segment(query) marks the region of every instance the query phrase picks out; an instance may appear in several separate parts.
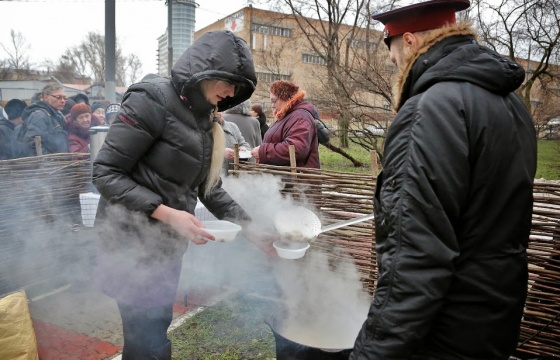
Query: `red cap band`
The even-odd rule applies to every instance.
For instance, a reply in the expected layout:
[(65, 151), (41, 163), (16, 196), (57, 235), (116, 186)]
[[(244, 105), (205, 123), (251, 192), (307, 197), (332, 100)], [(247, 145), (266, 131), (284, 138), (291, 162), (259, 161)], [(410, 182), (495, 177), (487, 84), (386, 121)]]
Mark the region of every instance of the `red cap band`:
[(429, 13), (423, 13), (420, 11), (412, 16), (402, 17), (396, 17), (386, 24), (384, 34), (385, 38), (388, 38), (401, 35), (407, 32), (416, 32), (429, 30), (438, 28), (448, 24), (454, 24), (456, 20), (454, 8), (444, 7), (434, 9), (430, 9)]
[(385, 26), (384, 36), (386, 45), (389, 45), (389, 39), (393, 37), (401, 35), (407, 32), (416, 32), (429, 30), (439, 28), (449, 24), (456, 23), (455, 12), (467, 9), (470, 5), (470, 0), (433, 0), (407, 6), (382, 13), (373, 15), (372, 19), (382, 22)]

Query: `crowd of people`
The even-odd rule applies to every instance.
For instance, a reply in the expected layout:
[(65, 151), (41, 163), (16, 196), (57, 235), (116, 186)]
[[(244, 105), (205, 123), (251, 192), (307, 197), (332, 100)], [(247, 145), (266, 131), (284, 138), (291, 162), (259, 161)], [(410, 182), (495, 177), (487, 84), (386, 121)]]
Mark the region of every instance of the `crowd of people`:
[[(349, 359), (507, 359), (516, 348), (528, 283), (527, 245), (531, 225), (533, 184), (536, 168), (536, 136), (531, 117), (515, 92), (524, 80), (524, 68), (479, 43), (470, 24), (457, 22), (454, 14), (471, 6), (469, 0), (432, 0), (372, 16), (385, 25), (384, 41), (399, 72), (396, 80), (395, 117), (387, 133), (381, 174), (377, 178), (374, 203), (378, 281), (368, 314)], [(271, 83), (268, 91), (275, 121), (269, 127), (262, 119), (262, 109), (249, 103), (258, 82), (248, 43), (230, 31), (214, 31), (203, 34), (176, 62), (169, 77), (152, 76), (130, 86), (93, 164), (92, 181), (101, 196), (95, 224), (101, 233), (96, 274), (100, 289), (116, 300), (122, 318), (124, 341), (122, 359), (171, 359), (171, 342), (167, 337), (184, 254), (189, 243), (201, 245), (214, 238), (193, 214), (198, 198), (217, 219), (227, 219), (246, 227), (252, 218), (221, 186), (226, 162), (232, 160), (232, 145), (251, 152), (251, 157), (262, 164), (290, 165), (289, 147), (293, 144), (298, 167), (320, 168), (316, 128), (313, 119), (316, 110), (296, 83), (281, 80)], [(37, 102), (26, 107), (18, 100), (7, 106), (8, 122), (1, 123), (17, 135), (23, 153), (35, 155), (33, 138), (42, 136), (43, 153), (85, 150), (85, 128), (104, 120), (97, 112), (101, 108), (76, 98), (70, 108), (62, 86), (47, 85)]]
[(105, 125), (111, 125), (120, 107), (118, 103), (112, 104), (103, 100), (93, 102), (90, 106), (90, 101), (87, 95), (79, 93), (71, 97), (66, 95), (64, 86), (56, 83), (49, 83), (38, 93), (34, 96), (30, 104), (21, 99), (12, 99), (6, 103), (0, 115), (0, 160), (14, 159), (33, 156), (60, 153), (90, 153), (90, 127)]
[[(94, 126), (111, 125), (120, 109), (121, 104), (110, 104), (106, 101), (96, 101), (91, 104), (87, 95), (80, 93), (71, 97), (66, 96), (64, 85), (49, 83), (34, 97), (34, 101), (28, 105), (26, 101), (19, 99), (13, 99), (7, 102), (0, 116), (0, 160), (58, 153), (90, 153), (90, 128)], [(217, 114), (226, 138), (225, 151), (222, 167), (222, 175), (227, 175), (233, 161), (235, 143), (245, 154), (251, 154), (248, 158), (244, 157), (242, 161), (259, 162), (264, 164), (289, 165), (288, 147), (294, 144), (298, 166), (320, 168), (316, 130), (310, 112), (317, 112), (315, 108), (303, 99), (305, 92), (298, 91), (299, 87), (290, 81), (276, 81), (270, 86), (271, 92), (279, 88), (289, 88), (294, 93), (285, 93), (290, 97), (295, 96), (279, 118), (276, 114), (285, 104), (283, 99), (276, 105), (276, 100), (271, 102), (276, 121), (272, 131), (268, 131), (269, 127), (261, 104), (252, 104), (249, 99)], [(283, 117), (292, 112), (290, 108), (300, 103), (307, 104), (308, 113), (298, 112), (290, 115), (290, 121), (283, 121)], [(145, 81), (159, 77), (151, 74), (141, 81)], [(262, 158), (259, 153), (261, 145), (265, 146), (262, 151)], [(36, 141), (40, 137), (40, 146)], [(282, 129), (277, 128), (282, 123)], [(293, 127), (294, 122), (299, 125)], [(267, 133), (275, 136), (266, 136)]]

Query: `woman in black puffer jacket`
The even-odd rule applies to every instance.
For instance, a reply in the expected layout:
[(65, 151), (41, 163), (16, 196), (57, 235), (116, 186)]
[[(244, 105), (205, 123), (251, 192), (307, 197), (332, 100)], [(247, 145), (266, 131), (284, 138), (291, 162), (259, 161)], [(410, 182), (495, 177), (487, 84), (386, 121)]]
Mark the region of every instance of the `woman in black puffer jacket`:
[(101, 195), (95, 226), (100, 234), (100, 248), (95, 277), (105, 293), (116, 299), (122, 317), (124, 338), (123, 359), (171, 359), (171, 344), (165, 333), (172, 319), (172, 308), (176, 293), (183, 255), (189, 242), (205, 244), (204, 238), (214, 239), (193, 215), (198, 198), (218, 219), (226, 219), (245, 225), (251, 218), (221, 187), (220, 173), (224, 156), (224, 135), (221, 126), (214, 120), (216, 112), (225, 110), (251, 97), (257, 81), (250, 51), (244, 40), (227, 31), (216, 31), (205, 34), (186, 51), (172, 68), (171, 77), (148, 76), (140, 83), (130, 86), (123, 99), (121, 107), (94, 162), (93, 169), (93, 182)]

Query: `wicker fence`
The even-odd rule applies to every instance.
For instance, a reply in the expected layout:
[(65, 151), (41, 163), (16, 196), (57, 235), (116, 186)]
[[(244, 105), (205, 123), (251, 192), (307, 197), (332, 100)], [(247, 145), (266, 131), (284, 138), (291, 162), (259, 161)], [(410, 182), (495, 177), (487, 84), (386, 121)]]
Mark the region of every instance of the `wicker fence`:
[(76, 260), (76, 253), (80, 251), (78, 244), (82, 244), (83, 236), (78, 236), (81, 220), (79, 194), (84, 191), (91, 177), (91, 167), (88, 154), (55, 154), (42, 156), (0, 161), (0, 294), (6, 293), (51, 279), (64, 271), (67, 266)]
[(560, 358), (560, 216), (560, 184), (547, 182), (537, 181), (534, 188), (534, 209), (531, 234), (528, 248), (530, 286), (521, 328), (519, 352), (523, 354), (527, 354)]
[[(42, 281), (65, 271), (82, 251), (88, 238), (81, 225), (79, 194), (90, 191), (89, 185), (91, 172), (89, 154), (55, 154), (21, 159), (0, 161), (0, 294)], [(532, 228), (528, 251), (530, 276), (529, 293), (521, 329), (519, 357), (532, 357), (537, 356), (560, 357), (560, 184), (537, 181), (534, 190), (535, 203)], [(236, 164), (232, 174), (271, 174), (280, 178), (284, 184), (283, 193), (296, 199), (309, 201), (319, 210), (323, 225), (345, 220), (372, 212), (375, 187), (374, 175), (348, 173), (332, 171), (244, 163)], [(338, 258), (352, 259), (361, 273), (364, 286), (372, 294), (376, 279), (376, 266), (374, 224), (371, 220), (321, 234), (313, 247), (328, 253), (335, 268)]]
[[(521, 358), (539, 356), (560, 357), (560, 184), (537, 181), (534, 190), (535, 200), (533, 222), (528, 251), (529, 257), (530, 285), (526, 308), (521, 328), (520, 343), (517, 356)], [(312, 169), (283, 167), (243, 163), (236, 165), (236, 170), (229, 170), (232, 175), (243, 173), (253, 174), (268, 173), (280, 177), (285, 185), (282, 191), (286, 194), (295, 198), (306, 197), (306, 202), (311, 201), (319, 211), (324, 225), (372, 212), (375, 187), (375, 180), (373, 176)], [(314, 244), (314, 248), (320, 248), (335, 261), (340, 257), (352, 258), (361, 272), (364, 285), (371, 294), (374, 290), (377, 272), (376, 263), (374, 226), (373, 221), (367, 221), (320, 235)]]

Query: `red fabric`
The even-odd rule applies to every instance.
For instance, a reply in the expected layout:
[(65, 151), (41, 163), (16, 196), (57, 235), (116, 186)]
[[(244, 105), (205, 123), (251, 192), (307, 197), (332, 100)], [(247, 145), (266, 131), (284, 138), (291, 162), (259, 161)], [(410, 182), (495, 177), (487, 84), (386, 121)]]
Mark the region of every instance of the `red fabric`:
[(89, 147), (90, 139), (89, 129), (84, 128), (78, 125), (73, 122), (72, 121), (69, 125), (67, 140), (68, 138), (68, 151), (71, 153), (89, 153), (90, 151)]
[(407, 6), (386, 12), (373, 15), (372, 19), (382, 22), (385, 26), (384, 36), (386, 44), (389, 45), (389, 39), (396, 36), (409, 32), (413, 33), (423, 31), (439, 28), (449, 24), (456, 23), (455, 12), (464, 10), (470, 7), (470, 0), (433, 0)]
[(89, 139), (84, 139), (75, 134), (69, 134), (68, 137), (68, 144), (69, 152), (72, 153), (88, 153), (90, 152), (89, 147)]
[(452, 24), (456, 21), (454, 8), (436, 8), (430, 10), (429, 14), (426, 14), (419, 12), (413, 16), (398, 17), (394, 18), (385, 25), (385, 33), (388, 38), (404, 34), (404, 33), (408, 32), (412, 33), (434, 29), (445, 26), (447, 24)]
[[(288, 108), (284, 117), (276, 121), (265, 134), (263, 141), (259, 149), (259, 162), (265, 164), (288, 166), (290, 165), (289, 146), (294, 144), (296, 156), (296, 167), (320, 168), (318, 142), (315, 125), (311, 114), (313, 111), (313, 106), (305, 100), (299, 100), (295, 103), (287, 103)], [(280, 112), (284, 113), (285, 107)]]

